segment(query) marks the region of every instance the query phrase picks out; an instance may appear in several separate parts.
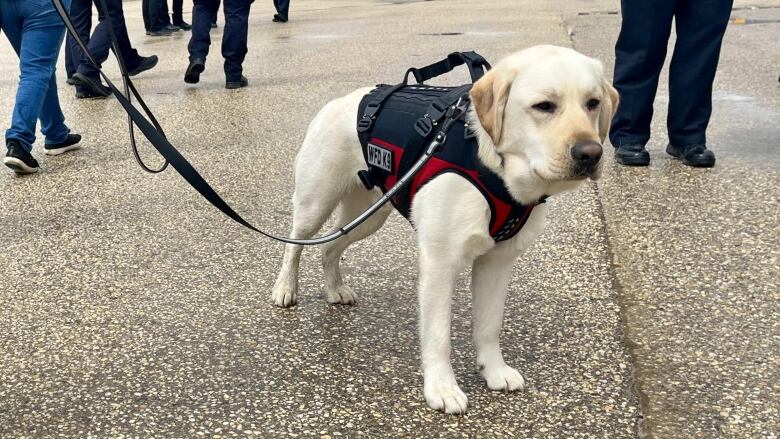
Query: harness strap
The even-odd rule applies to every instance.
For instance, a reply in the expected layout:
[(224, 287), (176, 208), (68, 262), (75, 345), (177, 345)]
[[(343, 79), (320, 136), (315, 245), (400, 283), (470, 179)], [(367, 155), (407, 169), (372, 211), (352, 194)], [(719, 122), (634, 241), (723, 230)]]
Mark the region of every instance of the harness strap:
[(405, 83), (409, 73), (413, 74), (418, 84), (421, 84), (426, 81), (451, 71), (455, 68), (461, 65), (466, 64), (471, 75), (472, 83), (480, 79), (491, 66), (482, 56), (472, 51), (467, 52), (454, 52), (450, 54), (443, 60), (421, 68), (410, 68), (405, 76)]
[(375, 89), (376, 93), (372, 95), (372, 99), (367, 104), (362, 117), (358, 120), (357, 129), (359, 136), (361, 136), (365, 133), (370, 130), (373, 125), (375, 119), (385, 101), (395, 92), (406, 86), (405, 82), (393, 86), (383, 87)]
[(474, 84), (467, 84), (455, 88), (449, 92), (432, 101), (426, 111), (425, 115), (415, 122), (415, 129), (420, 136), (424, 138), (428, 137), (436, 126), (446, 114), (448, 110), (452, 105), (456, 104), (458, 100), (464, 98), (468, 99), (468, 94)]
[[(401, 157), (398, 168), (398, 175), (402, 174), (412, 166), (419, 158), (424, 151), (424, 147), (430, 135), (442, 119), (448, 118), (453, 108), (460, 102), (463, 104), (468, 105), (470, 101), (468, 94), (473, 84), (468, 84), (456, 88), (432, 102), (428, 109), (428, 114), (419, 119), (415, 124), (416, 129), (422, 125), (427, 124), (427, 130), (424, 134), (418, 128), (417, 132), (421, 136), (413, 136), (412, 140), (404, 146), (404, 151)], [(410, 186), (405, 188), (396, 195), (395, 206), (404, 216), (408, 216), (408, 211), (401, 211), (400, 206), (406, 206), (411, 207), (411, 193), (412, 187)], [(459, 119), (465, 116), (465, 111), (457, 118)], [(433, 111), (436, 118), (429, 116)]]

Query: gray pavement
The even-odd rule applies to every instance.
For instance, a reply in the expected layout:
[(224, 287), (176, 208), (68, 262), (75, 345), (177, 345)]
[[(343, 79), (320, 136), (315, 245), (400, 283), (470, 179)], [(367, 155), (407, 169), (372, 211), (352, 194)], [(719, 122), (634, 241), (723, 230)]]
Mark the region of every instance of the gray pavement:
[[(141, 172), (128, 151), (124, 117), (115, 101), (77, 102), (63, 80), (59, 94), (70, 126), (85, 136), (84, 151), (57, 158), (42, 157), (41, 175), (22, 178), (0, 172), (0, 437), (452, 437), (615, 438), (644, 436), (662, 438), (773, 438), (780, 429), (780, 259), (780, 162), (774, 155), (780, 135), (780, 24), (773, 22), (730, 26), (718, 80), (710, 144), (719, 156), (718, 166), (711, 171), (690, 170), (664, 156), (664, 89), (659, 94), (650, 169), (626, 169), (607, 164), (604, 181), (550, 201), (553, 219), (539, 243), (516, 264), (503, 335), (506, 359), (523, 372), (530, 388), (514, 395), (487, 391), (478, 375), (471, 346), (467, 275), (458, 288), (453, 336), (454, 366), (470, 405), (466, 416), (452, 417), (429, 411), (422, 396), (416, 328), (416, 254), (412, 229), (395, 213), (383, 230), (346, 253), (345, 273), (361, 302), (354, 308), (328, 306), (324, 300), (318, 248), (304, 252), (299, 307), (285, 311), (270, 306), (269, 295), (281, 260), (282, 246), (240, 229), (211, 208), (172, 171), (154, 177)], [(143, 36), (139, 1), (124, 2), (132, 38), (143, 54), (158, 53), (161, 64), (135, 81), (174, 143), (245, 217), (282, 235), (289, 230), (293, 158), (308, 123), (324, 102), (362, 85), (396, 81), (408, 65), (422, 65), (454, 50), (475, 49), (491, 59), (540, 42), (571, 46), (613, 65), (612, 46), (619, 27), (618, 1), (496, 0), (475, 6), (472, 0), (435, 1), (297, 0), (288, 25), (271, 24), (271, 4), (255, 3), (250, 26), (250, 52), (245, 67), (252, 86), (241, 91), (226, 92), (217, 43), (198, 87), (183, 84), (187, 34), (162, 39)], [(7, 127), (17, 72), (11, 48), (0, 38), (0, 127)], [(763, 0), (735, 5), (764, 7), (733, 12), (750, 23), (780, 19), (780, 2)], [(444, 81), (452, 85), (467, 80), (462, 72)], [(149, 146), (142, 147), (149, 162), (157, 160)]]

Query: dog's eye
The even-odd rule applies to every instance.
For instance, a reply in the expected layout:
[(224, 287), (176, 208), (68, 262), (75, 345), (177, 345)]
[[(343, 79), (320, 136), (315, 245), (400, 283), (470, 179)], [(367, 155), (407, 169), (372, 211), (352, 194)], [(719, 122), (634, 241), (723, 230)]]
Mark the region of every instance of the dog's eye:
[(599, 107), (600, 103), (600, 100), (593, 98), (594, 99), (590, 99), (587, 103), (587, 108), (590, 110), (594, 110)]
[(555, 104), (549, 101), (545, 101), (534, 105), (531, 107), (538, 111), (548, 113), (553, 113), (556, 109), (557, 108)]

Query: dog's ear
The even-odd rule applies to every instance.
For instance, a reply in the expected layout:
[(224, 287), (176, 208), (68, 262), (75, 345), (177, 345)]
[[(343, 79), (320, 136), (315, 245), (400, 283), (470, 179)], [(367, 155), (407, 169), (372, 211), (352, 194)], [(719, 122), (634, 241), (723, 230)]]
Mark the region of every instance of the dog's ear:
[(604, 79), (603, 83), (604, 93), (609, 98), (607, 102), (603, 102), (601, 110), (599, 114), (599, 135), (602, 143), (602, 145), (608, 136), (611, 123), (619, 104), (619, 95), (617, 91), (610, 82)]
[(475, 83), (470, 93), (470, 97), (475, 111), (481, 125), (491, 138), (494, 145), (498, 145), (501, 140), (503, 128), (504, 111), (506, 106), (510, 91), (512, 82), (515, 75), (510, 75), (509, 72), (493, 69), (487, 73)]

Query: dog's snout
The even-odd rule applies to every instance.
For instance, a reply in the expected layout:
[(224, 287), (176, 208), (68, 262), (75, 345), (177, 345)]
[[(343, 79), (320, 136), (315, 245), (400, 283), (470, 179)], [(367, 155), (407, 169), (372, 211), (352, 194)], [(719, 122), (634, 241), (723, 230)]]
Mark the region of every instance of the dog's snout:
[(571, 150), (572, 157), (577, 164), (586, 166), (596, 164), (600, 159), (603, 151), (601, 145), (595, 142), (589, 141), (591, 142), (584, 142), (575, 144)]

